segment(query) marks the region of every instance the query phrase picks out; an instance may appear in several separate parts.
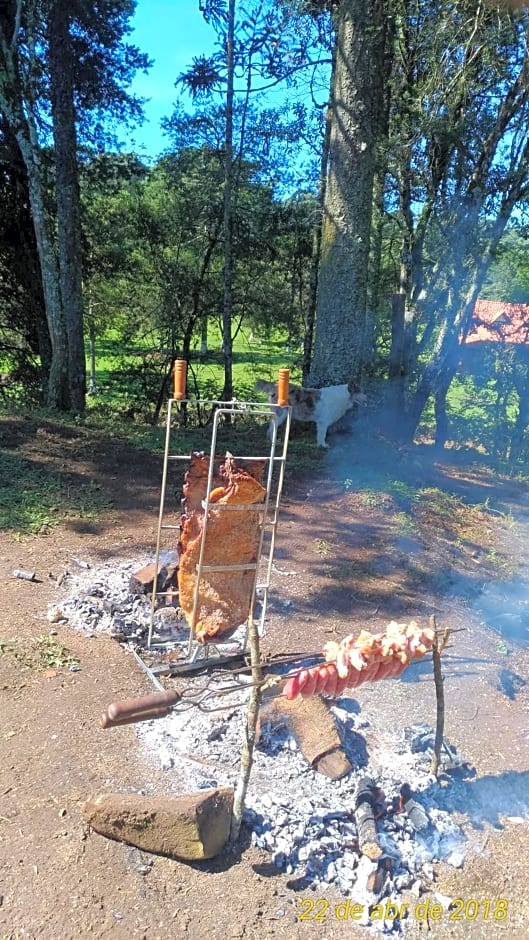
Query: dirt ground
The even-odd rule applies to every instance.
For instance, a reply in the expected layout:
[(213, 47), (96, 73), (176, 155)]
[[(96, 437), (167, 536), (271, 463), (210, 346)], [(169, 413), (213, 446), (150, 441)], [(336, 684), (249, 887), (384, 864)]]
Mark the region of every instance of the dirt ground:
[[(90, 562), (133, 559), (154, 551), (162, 458), (85, 427), (68, 430), (22, 418), (0, 418), (0, 456), (11, 453), (66, 474), (74, 487), (93, 480), (114, 505), (96, 523), (77, 520), (26, 538), (0, 533), (0, 574), (3, 586), (0, 626), (0, 937), (57, 940), (91, 937), (233, 940), (241, 938), (366, 938), (371, 932), (335, 915), (342, 897), (328, 893), (324, 900), (297, 890), (242, 833), (241, 844), (212, 862), (189, 865), (134, 849), (85, 831), (80, 810), (90, 794), (153, 786), (163, 794), (167, 776), (141, 752), (133, 727), (101, 731), (98, 717), (111, 700), (151, 692), (147, 678), (118, 643), (102, 636), (87, 637), (59, 623), (55, 639), (81, 664), (78, 671), (39, 660), (37, 638), (50, 635), (46, 609), (62, 595), (56, 579), (78, 559)], [(467, 458), (434, 460), (426, 447), (402, 452), (373, 449), (360, 460), (358, 446), (339, 436), (311, 478), (293, 475), (288, 478), (278, 534), (274, 585), (265, 644), (272, 649), (314, 649), (361, 626), (376, 630), (392, 619), (425, 619), (434, 613), (440, 626), (456, 628), (446, 663), (447, 736), (474, 766), (484, 808), (480, 824), (470, 832), (473, 848), (460, 870), (437, 864), (431, 890), (453, 898), (478, 900), (478, 914), (463, 905), (461, 919), (409, 918), (406, 936), (516, 938), (529, 934), (529, 816), (509, 812), (510, 786), (524, 784), (529, 805), (529, 617), (508, 618), (515, 583), (517, 609), (522, 609), (529, 561), (529, 486), (493, 474)], [(434, 720), (431, 677), (420, 671), (411, 679), (363, 687), (357, 697), (361, 708), (400, 724)], [(431, 498), (405, 512), (402, 503), (377, 491), (377, 474), (383, 461), (389, 461), (404, 499), (410, 486), (431, 486)], [(484, 587), (505, 586), (505, 609), (488, 620), (480, 605)], [(470, 508), (449, 520), (438, 492), (458, 493)], [(11, 577), (14, 567), (35, 570), (39, 581), (30, 582)], [(506, 795), (499, 809), (494, 802), (502, 791)]]

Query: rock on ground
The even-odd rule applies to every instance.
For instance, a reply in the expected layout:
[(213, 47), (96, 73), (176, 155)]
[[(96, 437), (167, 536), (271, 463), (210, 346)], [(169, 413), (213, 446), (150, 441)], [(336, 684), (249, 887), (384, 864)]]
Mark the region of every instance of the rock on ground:
[(83, 818), (96, 832), (113, 839), (133, 845), (145, 851), (189, 861), (212, 858), (221, 852), (229, 837), (232, 813), (233, 795), (231, 788), (216, 789), (178, 796), (159, 797), (120, 793), (104, 794), (88, 800), (83, 809)]

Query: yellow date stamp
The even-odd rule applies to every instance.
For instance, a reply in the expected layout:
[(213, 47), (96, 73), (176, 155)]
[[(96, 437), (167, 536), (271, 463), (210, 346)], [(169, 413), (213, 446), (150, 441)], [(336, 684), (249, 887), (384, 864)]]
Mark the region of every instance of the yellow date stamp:
[(301, 910), (297, 917), (299, 921), (323, 923), (331, 919), (342, 921), (366, 921), (366, 914), (370, 921), (403, 920), (410, 918), (420, 921), (439, 921), (443, 919), (454, 922), (461, 921), (505, 921), (508, 916), (509, 902), (503, 898), (492, 899), (488, 898), (453, 898), (447, 908), (433, 899), (429, 898), (414, 904), (398, 903), (388, 898), (385, 903), (375, 904), (366, 909), (365, 905), (348, 899), (333, 905), (325, 898), (314, 899), (306, 898), (301, 900)]

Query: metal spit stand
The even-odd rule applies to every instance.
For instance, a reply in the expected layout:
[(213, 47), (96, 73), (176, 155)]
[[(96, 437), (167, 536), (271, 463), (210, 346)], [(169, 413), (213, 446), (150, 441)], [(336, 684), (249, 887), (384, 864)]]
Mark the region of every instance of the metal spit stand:
[[(276, 534), (291, 422), (291, 408), (254, 402), (218, 402), (213, 400), (197, 401), (179, 397), (168, 400), (165, 442), (156, 545), (155, 566), (148, 637), (148, 649), (153, 645), (154, 616), (157, 608), (157, 586), (163, 535), (168, 529), (174, 536), (172, 548), (176, 548), (181, 522), (165, 522), (168, 513), (173, 513), (173, 509), (166, 509), (166, 502), (169, 468), (173, 461), (189, 461), (189, 456), (173, 452), (172, 440), (175, 433), (175, 417), (185, 405), (209, 406), (214, 408), (206, 496), (202, 503), (204, 515), (196, 582), (192, 623), (195, 623), (202, 574), (214, 570), (219, 571), (254, 570), (254, 577), (248, 619), (254, 615), (254, 608), (259, 602), (258, 632), (263, 636), (273, 562)], [(261, 455), (246, 455), (230, 454), (237, 465), (248, 461), (264, 461), (266, 466), (265, 497), (263, 503), (231, 506), (210, 502), (214, 472), (214, 463), (217, 452), (217, 437), (220, 423), (226, 421), (234, 422), (248, 417), (269, 419), (269, 451)], [(205, 565), (204, 560), (210, 504), (218, 511), (243, 510), (260, 514), (257, 560), (251, 564)], [(193, 662), (201, 658), (216, 658), (222, 655), (217, 644), (198, 643), (191, 629), (187, 654), (187, 662)], [(281, 441), (278, 436), (278, 425), (285, 411), (284, 430)], [(248, 623), (240, 653), (246, 650)]]

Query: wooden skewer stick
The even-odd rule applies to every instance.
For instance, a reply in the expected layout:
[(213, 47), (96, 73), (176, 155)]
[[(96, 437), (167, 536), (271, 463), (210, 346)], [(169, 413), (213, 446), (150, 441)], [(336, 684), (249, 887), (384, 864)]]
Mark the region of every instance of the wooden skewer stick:
[(258, 720), (262, 694), (262, 672), (258, 626), (251, 613), (248, 620), (248, 639), (250, 650), (251, 672), (253, 682), (250, 691), (247, 709), (246, 722), (241, 750), (241, 761), (239, 775), (234, 794), (233, 810), (230, 835), (231, 842), (235, 843), (239, 837), (247, 791), (253, 762), (254, 748), (258, 732)]
[(437, 775), (439, 770), (441, 750), (443, 745), (444, 733), (445, 702), (444, 697), (444, 688), (441, 659), (441, 655), (446, 646), (451, 631), (447, 627), (441, 640), (439, 637), (436, 620), (434, 614), (430, 618), (430, 625), (435, 634), (435, 638), (432, 648), (432, 655), (434, 682), (436, 695), (436, 730), (434, 744), (434, 753), (432, 758), (430, 770), (432, 774)]

